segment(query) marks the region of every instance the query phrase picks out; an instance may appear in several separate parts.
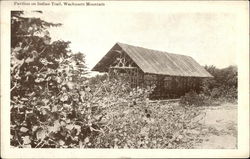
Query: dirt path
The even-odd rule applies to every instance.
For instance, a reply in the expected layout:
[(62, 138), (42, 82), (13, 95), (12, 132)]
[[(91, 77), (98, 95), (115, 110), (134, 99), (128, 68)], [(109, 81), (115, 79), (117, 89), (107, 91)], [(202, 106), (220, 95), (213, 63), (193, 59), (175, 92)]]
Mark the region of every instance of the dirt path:
[(212, 149), (233, 149), (237, 148), (237, 105), (228, 104), (224, 104), (220, 106), (214, 106), (206, 107), (204, 111), (205, 113), (206, 111), (206, 116), (203, 122), (204, 126), (201, 133), (203, 140), (203, 142), (197, 145), (195, 148)]

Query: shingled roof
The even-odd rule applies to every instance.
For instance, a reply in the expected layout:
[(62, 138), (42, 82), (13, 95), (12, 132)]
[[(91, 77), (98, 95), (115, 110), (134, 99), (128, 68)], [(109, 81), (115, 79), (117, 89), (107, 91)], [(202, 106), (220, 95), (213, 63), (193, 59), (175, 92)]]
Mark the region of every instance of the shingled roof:
[(196, 77), (212, 77), (206, 70), (195, 61), (192, 57), (183, 55), (169, 53), (161, 51), (154, 50), (141, 47), (134, 46), (122, 43), (116, 43), (106, 55), (96, 64), (92, 70), (92, 71), (107, 72), (108, 68), (113, 61), (116, 57), (117, 55), (116, 51), (119, 50), (124, 51), (137, 65), (144, 73), (156, 74), (173, 76)]

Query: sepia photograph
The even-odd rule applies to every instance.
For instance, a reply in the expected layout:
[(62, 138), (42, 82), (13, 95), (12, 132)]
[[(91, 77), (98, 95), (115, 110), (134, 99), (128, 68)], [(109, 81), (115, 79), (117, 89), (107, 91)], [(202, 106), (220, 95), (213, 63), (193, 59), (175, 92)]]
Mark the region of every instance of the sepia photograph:
[[(113, 149), (123, 151), (158, 150), (162, 151), (179, 150), (229, 150), (236, 151), (242, 148), (242, 137), (247, 135), (239, 135), (242, 122), (239, 111), (249, 111), (249, 103), (245, 99), (239, 100), (242, 94), (246, 91), (240, 83), (240, 72), (247, 73), (242, 68), (248, 61), (246, 49), (239, 56), (239, 48), (244, 45), (247, 40), (240, 45), (239, 39), (244, 40), (243, 33), (248, 33), (248, 20), (242, 19), (248, 15), (248, 3), (236, 3), (236, 10), (231, 9), (233, 2), (207, 3), (183, 3), (163, 1), (154, 2), (150, 1), (139, 1), (135, 2), (125, 1), (27, 1), (19, 2), (11, 1), (7, 3), (1, 3), (1, 7), (11, 6), (7, 18), (0, 18), (9, 20), (9, 34), (5, 34), (1, 34), (1, 46), (3, 42), (3, 35), (9, 39), (7, 51), (1, 53), (1, 65), (8, 69), (7, 73), (1, 69), (1, 114), (8, 114), (5, 119), (1, 118), (1, 141), (3, 132), (3, 125), (8, 135), (6, 149), (21, 150), (46, 150), (50, 149), (81, 150), (106, 150)], [(6, 97), (3, 93), (7, 85), (3, 86), (8, 79), (9, 90)], [(245, 133), (250, 132), (248, 123)], [(3, 74), (9, 74), (8, 78), (3, 78)], [(182, 10), (185, 8), (194, 8), (194, 10)], [(3, 106), (3, 99), (8, 98)], [(3, 110), (2, 106), (9, 107)], [(125, 155), (130, 157), (134, 155)]]

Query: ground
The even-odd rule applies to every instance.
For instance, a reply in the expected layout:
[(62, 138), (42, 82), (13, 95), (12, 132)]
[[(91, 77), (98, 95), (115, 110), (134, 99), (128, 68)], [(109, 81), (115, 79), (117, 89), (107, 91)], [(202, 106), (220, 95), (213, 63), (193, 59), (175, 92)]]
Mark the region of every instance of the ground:
[(206, 115), (203, 121), (202, 120), (203, 127), (200, 133), (203, 139), (203, 142), (196, 145), (195, 148), (212, 149), (233, 149), (237, 148), (237, 106), (238, 105), (226, 103), (228, 104), (223, 104), (219, 106), (212, 106), (204, 107), (203, 110), (206, 114)]

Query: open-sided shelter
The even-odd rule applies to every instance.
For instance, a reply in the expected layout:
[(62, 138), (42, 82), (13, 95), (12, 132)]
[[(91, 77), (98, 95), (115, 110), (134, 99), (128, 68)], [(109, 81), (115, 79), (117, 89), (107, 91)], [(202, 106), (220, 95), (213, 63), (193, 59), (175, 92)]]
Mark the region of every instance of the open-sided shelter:
[(126, 77), (130, 82), (132, 87), (139, 87), (155, 85), (156, 87), (151, 97), (152, 98), (160, 99), (163, 98), (174, 98), (179, 97), (183, 95), (187, 92), (191, 90), (199, 91), (201, 85), (202, 79), (213, 77), (207, 71), (190, 56), (169, 53), (130, 45), (122, 43), (116, 43), (109, 51), (94, 67), (92, 71), (104, 72), (108, 73), (111, 78), (115, 74)]

